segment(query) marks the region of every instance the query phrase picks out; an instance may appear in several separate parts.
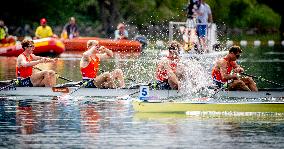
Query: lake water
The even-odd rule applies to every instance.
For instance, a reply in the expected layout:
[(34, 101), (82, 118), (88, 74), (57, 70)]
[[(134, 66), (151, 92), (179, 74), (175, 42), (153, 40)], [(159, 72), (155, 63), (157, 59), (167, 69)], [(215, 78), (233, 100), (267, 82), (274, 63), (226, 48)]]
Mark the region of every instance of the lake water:
[[(124, 148), (225, 148), (247, 148), (251, 149), (266, 148), (284, 148), (284, 113), (237, 113), (223, 112), (219, 113), (215, 112), (211, 113), (206, 112), (195, 115), (177, 114), (159, 114), (135, 113), (132, 108), (131, 103), (116, 101), (112, 99), (79, 97), (66, 100), (49, 97), (37, 97), (33, 96), (25, 97), (10, 96), (10, 97), (0, 97), (0, 148)], [(283, 49), (262, 47), (263, 48), (246, 48), (240, 62), (246, 69), (249, 74), (260, 75), (270, 80), (283, 84), (284, 80), (284, 54)], [(151, 54), (145, 54), (139, 57), (118, 58), (102, 63), (102, 66), (106, 71), (115, 68), (120, 68), (125, 72), (127, 84), (142, 82), (147, 82), (153, 79), (154, 75), (151, 71), (155, 70), (156, 57)], [(60, 61), (55, 65), (45, 64), (37, 66), (43, 69), (53, 69), (59, 74), (67, 78), (77, 81), (81, 79), (79, 68), (80, 53), (68, 53), (60, 56)], [(15, 78), (15, 58), (0, 57), (0, 80), (12, 79)], [(258, 81), (258, 86), (263, 87), (277, 87), (277, 86)], [(59, 79), (59, 83), (65, 82)]]

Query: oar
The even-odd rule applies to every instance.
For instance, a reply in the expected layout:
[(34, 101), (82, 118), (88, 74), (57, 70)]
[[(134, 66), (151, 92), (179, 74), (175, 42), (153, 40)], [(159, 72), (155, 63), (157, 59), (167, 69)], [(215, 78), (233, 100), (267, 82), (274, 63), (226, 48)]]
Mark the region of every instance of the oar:
[[(126, 99), (131, 98), (129, 97), (140, 92), (140, 91), (139, 87), (138, 90), (132, 93), (120, 96), (116, 97), (118, 99)], [(150, 83), (146, 84), (146, 86), (151, 86), (152, 84), (153, 83)]]
[(17, 80), (15, 81), (14, 81), (11, 83), (1, 88), (0, 87), (0, 91), (1, 91), (12, 86), (16, 85), (18, 82), (18, 80)]
[(271, 81), (261, 77), (262, 76), (255, 76), (250, 74), (244, 73), (240, 73), (243, 75), (251, 77), (257, 79), (261, 81), (263, 81), (276, 85), (283, 87), (284, 87), (284, 85), (280, 84), (276, 82)]
[[(75, 82), (73, 80), (69, 79), (66, 78), (61, 76), (57, 73), (55, 71), (55, 73), (58, 77), (59, 78), (65, 80), (69, 82)], [(37, 67), (33, 67), (33, 68), (38, 70), (41, 71), (43, 70)]]
[(86, 82), (84, 82), (78, 87), (74, 90), (67, 95), (70, 95), (74, 93), (83, 87), (84, 87), (89, 83), (92, 81), (94, 81), (94, 79), (91, 79)]

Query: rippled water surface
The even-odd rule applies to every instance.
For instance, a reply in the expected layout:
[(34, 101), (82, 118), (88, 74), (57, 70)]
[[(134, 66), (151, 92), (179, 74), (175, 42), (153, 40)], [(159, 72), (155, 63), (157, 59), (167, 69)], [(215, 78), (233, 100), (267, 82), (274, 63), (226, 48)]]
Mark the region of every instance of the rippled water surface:
[[(0, 97), (0, 148), (221, 148), (225, 149), (230, 148), (236, 149), (243, 148), (253, 149), (266, 148), (284, 148), (284, 113), (255, 113), (207, 112), (199, 113), (192, 115), (169, 113), (162, 114), (148, 113), (135, 113), (129, 101), (121, 101), (111, 98), (96, 98), (78, 97), (70, 99), (65, 99), (49, 97), (21, 96), (12, 96), (8, 97)], [(248, 49), (248, 54), (244, 54), (240, 62), (245, 67), (248, 72), (256, 75), (260, 75), (268, 79), (283, 83), (284, 74), (283, 69), (283, 51), (280, 49), (273, 49), (266, 48), (255, 53), (255, 49)], [(146, 82), (153, 79), (156, 61), (158, 57), (146, 55), (140, 57), (128, 58), (124, 59), (118, 58), (105, 62), (100, 66), (105, 70), (110, 70), (114, 68), (121, 68), (124, 72), (126, 76), (126, 83), (129, 84), (133, 82)], [(44, 64), (38, 67), (45, 69), (52, 69), (64, 77), (77, 81), (81, 79), (79, 68), (79, 61), (80, 53), (60, 55), (60, 60), (56, 65)], [(12, 79), (15, 78), (15, 58), (0, 57), (0, 80)], [(276, 86), (262, 82), (258, 82), (259, 87), (276, 87)], [(59, 84), (65, 81), (59, 80)], [(209, 59), (207, 59), (201, 62), (205, 62)]]
[(284, 113), (228, 113), (224, 112), (220, 113), (207, 113), (196, 115), (174, 114), (167, 114), (135, 113), (129, 103), (122, 101), (107, 101), (107, 99), (102, 99), (96, 98), (64, 100), (59, 99), (36, 97), (11, 97), (0, 99), (0, 136), (1, 140), (0, 147), (17, 148), (64, 148), (68, 147), (73, 148), (283, 148), (284, 144)]

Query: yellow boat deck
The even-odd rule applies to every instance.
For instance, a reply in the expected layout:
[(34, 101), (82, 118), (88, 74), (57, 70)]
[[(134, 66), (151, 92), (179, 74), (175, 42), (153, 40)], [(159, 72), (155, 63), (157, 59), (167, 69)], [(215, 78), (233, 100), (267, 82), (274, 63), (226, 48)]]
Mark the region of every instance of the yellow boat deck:
[(284, 102), (252, 102), (230, 103), (201, 103), (179, 102), (149, 102), (133, 101), (133, 107), (136, 112), (141, 112), (162, 113), (184, 113), (188, 111), (217, 111), (219, 112), (224, 111), (245, 112), (284, 112)]

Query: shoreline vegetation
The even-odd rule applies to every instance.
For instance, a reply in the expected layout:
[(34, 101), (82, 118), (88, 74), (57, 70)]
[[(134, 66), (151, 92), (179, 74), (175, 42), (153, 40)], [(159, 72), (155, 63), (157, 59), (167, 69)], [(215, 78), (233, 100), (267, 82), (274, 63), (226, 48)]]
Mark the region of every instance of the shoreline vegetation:
[[(158, 0), (148, 1), (110, 0), (95, 1), (91, 0), (82, 1), (78, 0), (60, 1), (56, 0), (42, 1), (33, 0), (21, 1), (11, 0), (5, 2), (5, 6), (0, 11), (0, 19), (4, 20), (5, 24), (9, 27), (9, 33), (14, 36), (33, 36), (35, 28), (39, 25), (40, 18), (47, 18), (49, 27), (50, 25), (58, 36), (71, 16), (75, 17), (80, 30), (80, 36), (94, 36), (106, 38), (114, 38), (113, 32), (119, 22), (124, 22), (130, 34), (130, 38), (138, 34), (146, 36), (150, 40), (156, 36), (162, 40), (167, 40), (168, 36), (168, 25), (169, 21), (186, 21), (186, 15), (185, 8), (188, 0), (166, 0), (162, 1)], [(212, 10), (214, 23), (218, 25), (221, 32), (220, 36), (234, 40), (238, 40), (242, 39), (247, 40), (256, 36), (261, 35), (265, 39), (266, 34), (272, 38), (266, 40), (273, 40), (278, 41), (283, 40), (283, 19), (281, 20), (283, 13), (280, 0), (276, 0), (272, 3), (264, 0), (233, 0), (229, 1), (225, 0), (206, 0)]]

